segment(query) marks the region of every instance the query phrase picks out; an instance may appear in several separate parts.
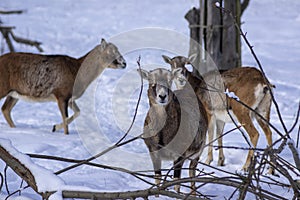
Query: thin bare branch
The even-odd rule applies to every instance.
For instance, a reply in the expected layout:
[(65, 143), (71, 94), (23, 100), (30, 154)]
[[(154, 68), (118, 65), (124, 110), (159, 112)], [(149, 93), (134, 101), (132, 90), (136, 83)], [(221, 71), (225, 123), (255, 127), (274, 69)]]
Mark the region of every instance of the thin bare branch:
[[(112, 166), (105, 165), (91, 162), (87, 162), (83, 164), (85, 165), (105, 169), (122, 172), (127, 173), (133, 176), (138, 179), (139, 179), (148, 184), (152, 185), (152, 183), (140, 177), (154, 178), (153, 176), (138, 172), (128, 170), (128, 169)], [(58, 161), (72, 163), (80, 163), (86, 160), (81, 160), (65, 158), (61, 157), (45, 155), (33, 154), (26, 154), (32, 158), (34, 158), (50, 160)]]
[(13, 39), (18, 43), (26, 44), (27, 45), (36, 47), (40, 52), (43, 52), (43, 49), (39, 46), (43, 43), (40, 42), (27, 39), (22, 38), (17, 36), (11, 31), (10, 33)]
[(298, 151), (295, 147), (295, 145), (293, 141), (291, 140), (289, 140), (288, 143), (288, 145), (292, 153), (297, 169), (300, 171), (300, 160)]
[[(70, 170), (87, 163), (98, 158), (107, 153), (121, 146), (125, 145), (142, 137), (142, 134), (139, 135), (135, 137), (124, 142), (122, 142), (126, 137), (131, 130), (133, 124), (135, 120), (135, 117), (134, 117), (131, 124), (129, 128), (121, 139), (117, 142), (111, 146), (99, 153), (87, 159), (75, 164), (65, 168), (54, 173), (57, 174), (57, 175), (65, 172)], [(137, 114), (138, 107), (140, 102), (140, 99), (138, 100), (134, 116), (138, 115)], [(140, 67), (140, 56), (139, 59), (137, 61), (138, 66)], [(141, 98), (142, 92), (142, 90), (140, 90), (139, 98), (140, 98)], [(141, 87), (143, 87), (143, 84), (141, 84)], [(141, 83), (143, 83), (142, 81)]]
[(8, 15), (9, 14), (21, 14), (26, 11), (24, 10), (14, 10), (8, 11), (0, 10), (0, 14)]
[(299, 121), (300, 111), (300, 103), (299, 101), (298, 106), (297, 113), (293, 124), (288, 132), (289, 133), (291, 133), (297, 125)]
[[(138, 99), (135, 109), (134, 115), (131, 123), (127, 131), (124, 135), (116, 144), (117, 145), (123, 141), (127, 136), (132, 128), (135, 121), (137, 115), (138, 109), (140, 103), (143, 90), (143, 79), (144, 78), (140, 77), (141, 83)], [(138, 68), (140, 70), (141, 70), (140, 59), (141, 61), (141, 56), (139, 56), (137, 60)]]
[(248, 6), (250, 1), (251, 0), (243, 0), (243, 2), (241, 4), (241, 15), (242, 15)]

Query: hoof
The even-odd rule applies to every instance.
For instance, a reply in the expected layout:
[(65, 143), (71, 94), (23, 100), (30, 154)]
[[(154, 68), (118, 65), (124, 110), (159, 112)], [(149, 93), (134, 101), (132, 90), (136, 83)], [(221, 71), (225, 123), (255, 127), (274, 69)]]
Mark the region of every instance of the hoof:
[(10, 125), (9, 123), (10, 128), (16, 128), (16, 126), (14, 124)]
[(274, 168), (270, 167), (268, 170), (268, 173), (266, 174), (272, 175), (278, 177), (279, 177), (281, 176), (277, 173), (276, 173)]
[(225, 160), (223, 159), (221, 159), (219, 160), (217, 165), (220, 166), (225, 166)]
[(213, 160), (211, 159), (207, 159), (205, 162), (205, 164), (210, 165)]
[(53, 125), (52, 132), (55, 132), (56, 130), (56, 125)]

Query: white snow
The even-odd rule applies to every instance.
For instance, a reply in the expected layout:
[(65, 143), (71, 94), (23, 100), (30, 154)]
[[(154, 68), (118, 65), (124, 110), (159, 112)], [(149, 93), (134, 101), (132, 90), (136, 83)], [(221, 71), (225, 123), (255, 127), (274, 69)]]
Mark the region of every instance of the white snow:
[(29, 156), (25, 155), (14, 148), (9, 140), (0, 138), (0, 146), (1, 146), (11, 155), (15, 158), (28, 169), (29, 169), (32, 174), (34, 177), (38, 192), (43, 193), (43, 192), (52, 191), (56, 191), (63, 187), (65, 185), (64, 184), (63, 180), (58, 177), (59, 176), (54, 175), (52, 171), (48, 170), (43, 167), (37, 165), (37, 164), (33, 163)]
[[(183, 15), (193, 6), (198, 7), (199, 0), (174, 1), (170, 0), (163, 1), (157, 0), (149, 1), (129, 0), (125, 1), (97, 0), (82, 1), (78, 0), (53, 0), (49, 1), (31, 0), (2, 0), (0, 4), (0, 9), (25, 9), (26, 13), (19, 15), (1, 16), (1, 20), (7, 25), (17, 26), (14, 30), (16, 35), (41, 41), (46, 54), (65, 54), (79, 58), (99, 43), (102, 37), (117, 45), (127, 61), (128, 67), (124, 70), (106, 70), (88, 89), (82, 98), (77, 101), (82, 113), (69, 127), (70, 135), (66, 136), (62, 131), (51, 133), (53, 124), (61, 122), (61, 117), (56, 103), (31, 103), (19, 101), (11, 113), (17, 128), (10, 128), (0, 113), (0, 137), (10, 141), (15, 148), (24, 154), (29, 153), (43, 154), (76, 159), (85, 159), (102, 151), (112, 145), (122, 137), (129, 127), (135, 108), (140, 87), (140, 78), (136, 71), (137, 67), (136, 60), (140, 54), (142, 67), (147, 69), (165, 66), (160, 54), (171, 56), (179, 54), (188, 55), (188, 24)], [(300, 60), (300, 22), (299, 18), (300, 2), (290, 0), (266, 1), (251, 1), (242, 18), (243, 23), (242, 27), (260, 60), (269, 79), (276, 87), (274, 92), (287, 127), (293, 125), (300, 94), (299, 64)], [(59, 178), (69, 187), (85, 190), (89, 189), (97, 191), (124, 191), (145, 189), (150, 185), (125, 173), (83, 165), (60, 175)], [(106, 165), (120, 167), (135, 171), (142, 170), (152, 170), (152, 166), (146, 145), (139, 139), (100, 157), (95, 162)], [(234, 173), (240, 170), (246, 158), (247, 151), (224, 148), (226, 166), (220, 168)], [(141, 134), (148, 105), (145, 85), (135, 124), (127, 139)], [(223, 186), (208, 186), (201, 188), (201, 193), (217, 196), (213, 199), (229, 198), (234, 189)], [(223, 141), (225, 146), (247, 147), (245, 140), (238, 130), (225, 136)], [(32, 159), (35, 164), (55, 172), (72, 164), (63, 162)], [(244, 43), (242, 49), (242, 63), (247, 66), (258, 66)], [(19, 189), (21, 181), (12, 171), (8, 170), (8, 185), (11, 192)], [(40, 199), (31, 189), (23, 190), (20, 198), (16, 195), (8, 198), (21, 200)], [(269, 190), (287, 198), (291, 198), (292, 192), (276, 186), (264, 186)], [(274, 108), (272, 108), (271, 121), (279, 130), (283, 130)], [(33, 47), (15, 44), (16, 50), (38, 53)], [(281, 155), (289, 162), (294, 163), (289, 150), (284, 150)], [(257, 146), (263, 148), (268, 145), (262, 133)], [(212, 169), (199, 164), (198, 168), (212, 173)], [(213, 166), (217, 166), (217, 151), (214, 152)], [(8, 194), (3, 187), (0, 199), (4, 199)], [(206, 149), (201, 156), (201, 161), (206, 161)], [(296, 141), (297, 129), (290, 136)], [(0, 173), (6, 165), (0, 161)], [(43, 189), (50, 189), (54, 185), (49, 183)], [(227, 125), (224, 131), (231, 130), (233, 126)], [(273, 140), (280, 138), (274, 131)], [(173, 164), (166, 162), (163, 167), (169, 167)], [(184, 171), (182, 176), (187, 177), (189, 172)], [(51, 199), (59, 198), (59, 193)], [(254, 199), (250, 194), (246, 199)], [(4, 41), (0, 43), (2, 50)], [(7, 52), (6, 45), (3, 52)], [(1, 106), (5, 99), (1, 99)]]
[(238, 101), (240, 101), (239, 97), (237, 96), (236, 95), (234, 92), (230, 92), (228, 88), (227, 87), (224, 93), (230, 98), (232, 98)]

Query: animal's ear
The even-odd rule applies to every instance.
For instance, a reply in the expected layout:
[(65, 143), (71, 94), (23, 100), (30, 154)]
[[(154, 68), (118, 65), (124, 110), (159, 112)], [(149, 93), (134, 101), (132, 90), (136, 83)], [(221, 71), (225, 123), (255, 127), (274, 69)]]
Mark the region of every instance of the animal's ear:
[(107, 45), (107, 43), (103, 37), (101, 40), (101, 44), (100, 44), (103, 49), (105, 49)]
[(137, 69), (138, 72), (143, 79), (148, 80), (149, 74), (149, 72), (145, 70), (141, 69)]
[(171, 58), (165, 55), (162, 55), (163, 58), (166, 63), (171, 64)]
[(188, 60), (187, 64), (193, 64), (196, 60), (197, 56), (196, 52), (195, 54), (190, 55), (188, 59), (186, 60)]
[(177, 69), (173, 69), (172, 72), (173, 77), (177, 77), (181, 75), (182, 73), (182, 68), (175, 68)]

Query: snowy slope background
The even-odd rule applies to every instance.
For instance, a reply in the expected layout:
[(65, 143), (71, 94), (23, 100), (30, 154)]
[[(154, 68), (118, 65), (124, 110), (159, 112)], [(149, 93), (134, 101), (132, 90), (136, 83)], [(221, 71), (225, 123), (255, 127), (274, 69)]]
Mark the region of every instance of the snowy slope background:
[[(160, 49), (138, 49), (126, 52), (126, 47), (119, 47), (128, 63), (127, 70), (106, 70), (88, 90), (86, 95), (92, 92), (93, 98), (83, 98), (79, 103), (83, 116), (70, 125), (70, 135), (65, 136), (62, 131), (51, 133), (52, 125), (62, 121), (56, 103), (31, 103), (19, 101), (12, 112), (17, 128), (13, 129), (9, 128), (2, 115), (0, 115), (0, 137), (10, 140), (16, 149), (24, 153), (34, 153), (59, 156), (69, 158), (82, 159), (87, 158), (117, 141), (125, 132), (133, 115), (139, 90), (139, 77), (135, 71), (137, 67), (136, 59), (141, 54), (143, 66), (151, 68), (155, 66), (166, 66), (160, 56), (162, 53), (173, 56), (170, 52)], [(109, 41), (129, 31), (151, 27), (172, 31), (189, 37), (188, 23), (183, 17), (188, 10), (194, 6), (198, 6), (198, 1), (194, 0), (176, 1), (146, 1), (130, 0), (126, 1), (94, 0), (85, 1), (75, 0), (53, 0), (49, 1), (29, 0), (5, 0), (0, 2), (0, 9), (24, 9), (28, 12), (21, 15), (1, 16), (1, 20), (7, 25), (16, 25), (15, 34), (24, 37), (42, 41), (45, 54), (65, 54), (79, 58), (99, 43), (102, 37)], [(271, 82), (276, 85), (275, 94), (285, 122), (288, 127), (292, 125), (300, 95), (300, 78), (299, 74), (300, 52), (300, 1), (282, 0), (273, 1), (269, 0), (259, 1), (252, 0), (242, 19), (244, 23), (242, 27), (255, 50)], [(144, 189), (148, 185), (127, 174), (84, 166), (59, 175), (66, 184), (89, 188), (104, 191), (122, 191)], [(152, 168), (146, 147), (141, 139), (125, 146), (119, 151), (114, 151), (100, 159), (98, 163), (124, 167), (133, 170), (146, 170)], [(246, 151), (225, 149), (226, 165), (224, 169), (234, 172), (241, 169), (246, 157)], [(145, 88), (136, 121), (130, 136), (135, 136), (141, 133), (144, 119), (148, 106)], [(225, 136), (224, 141), (225, 146), (247, 146), (240, 133), (237, 131)], [(217, 189), (205, 186), (204, 194), (217, 195), (215, 199), (222, 199), (229, 196), (233, 190), (221, 186)], [(34, 159), (34, 162), (54, 172), (68, 166), (66, 163)], [(8, 174), (8, 183), (10, 191), (18, 190), (21, 180), (9, 169)], [(242, 61), (244, 65), (257, 66), (248, 49), (244, 44)], [(38, 195), (28, 189), (22, 192), (22, 197), (9, 199), (39, 199)], [(278, 129), (282, 130), (276, 112), (272, 108), (271, 121)], [(37, 52), (34, 48), (17, 44), (15, 46), (18, 51)], [(288, 198), (291, 193), (279, 188), (269, 188)], [(261, 134), (258, 147), (266, 147), (265, 136)], [(94, 114), (92, 119), (84, 119), (85, 114), (90, 108)], [(283, 155), (288, 161), (293, 162), (289, 151), (284, 151)], [(185, 47), (181, 51), (187, 56), (187, 44), (179, 44)], [(3, 188), (0, 199), (4, 199), (7, 194)], [(206, 151), (202, 154), (201, 161), (206, 161)], [(291, 135), (295, 139), (298, 131), (294, 131)], [(0, 168), (2, 172), (5, 166), (1, 161)], [(228, 130), (234, 126), (229, 125), (224, 128)], [(170, 167), (172, 163), (165, 163), (165, 167)], [(277, 139), (278, 135), (274, 134), (273, 139)], [(199, 164), (197, 168), (206, 168)], [(217, 151), (213, 155), (217, 159)], [(217, 162), (211, 163), (216, 167)], [(1, 99), (1, 106), (5, 100)], [(186, 171), (182, 176), (187, 176)]]

